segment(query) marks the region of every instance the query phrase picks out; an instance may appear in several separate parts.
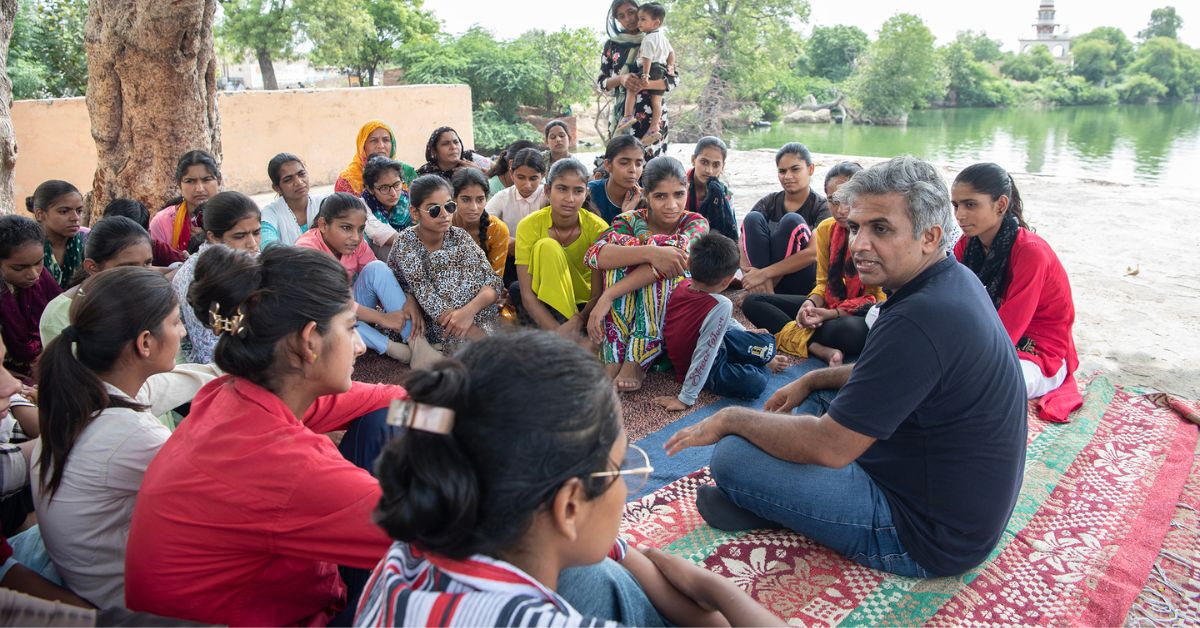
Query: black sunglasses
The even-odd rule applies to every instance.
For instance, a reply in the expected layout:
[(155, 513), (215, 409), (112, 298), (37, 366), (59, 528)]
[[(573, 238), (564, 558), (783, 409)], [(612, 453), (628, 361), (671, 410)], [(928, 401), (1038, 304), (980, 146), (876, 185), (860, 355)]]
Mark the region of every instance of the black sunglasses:
[(432, 205), (425, 209), (424, 210), (430, 218), (435, 218), (439, 216), (443, 208), (444, 208), (447, 213), (451, 215), (455, 213), (457, 209), (457, 203), (454, 201), (448, 201), (442, 205), (436, 204)]

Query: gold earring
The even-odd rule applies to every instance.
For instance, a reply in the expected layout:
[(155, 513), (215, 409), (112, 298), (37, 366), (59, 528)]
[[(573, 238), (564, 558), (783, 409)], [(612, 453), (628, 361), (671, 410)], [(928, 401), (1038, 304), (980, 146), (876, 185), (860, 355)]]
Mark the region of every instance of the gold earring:
[(318, 355), (314, 352), (313, 351), (310, 355), (310, 362), (314, 364), (317, 360)]

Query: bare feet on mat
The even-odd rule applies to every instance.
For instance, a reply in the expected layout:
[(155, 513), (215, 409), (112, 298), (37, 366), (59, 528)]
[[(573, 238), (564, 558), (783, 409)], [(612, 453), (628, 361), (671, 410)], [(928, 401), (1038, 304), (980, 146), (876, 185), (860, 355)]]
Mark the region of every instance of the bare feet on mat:
[(626, 362), (621, 365), (618, 373), (614, 381), (619, 392), (633, 392), (640, 389), (645, 378), (645, 374), (640, 365), (634, 362)]
[(809, 352), (811, 356), (816, 357), (825, 361), (831, 366), (838, 366), (843, 364), (844, 360), (844, 354), (840, 351), (823, 345), (819, 343), (814, 342), (809, 344)]
[(766, 366), (774, 373), (778, 373), (784, 370), (790, 366), (790, 361), (786, 356), (780, 355), (776, 355)]
[(689, 409), (689, 406), (685, 404), (676, 397), (672, 396), (658, 396), (652, 399), (653, 403), (669, 411), (677, 412)]
[(413, 368), (426, 368), (444, 357), (440, 350), (436, 348), (428, 342), (424, 336), (413, 335), (410, 338), (409, 346), (412, 352), (412, 358), (410, 364)]

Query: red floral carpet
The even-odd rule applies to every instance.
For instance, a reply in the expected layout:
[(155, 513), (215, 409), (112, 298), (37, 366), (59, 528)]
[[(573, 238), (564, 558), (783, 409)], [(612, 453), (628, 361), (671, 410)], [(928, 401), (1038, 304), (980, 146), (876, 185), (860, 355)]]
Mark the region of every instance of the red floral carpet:
[[(1189, 480), (1197, 447), (1197, 427), (1183, 419), (1197, 404), (1115, 387), (1101, 376), (1087, 386), (1084, 405), (1067, 424), (1048, 424), (1031, 418), (1024, 484), (1008, 529), (986, 563), (959, 577), (922, 580), (895, 576), (853, 564), (801, 536), (785, 531), (722, 532), (706, 526), (695, 508), (695, 488), (711, 481), (704, 468), (626, 506), (623, 534), (633, 542), (662, 547), (732, 579), (778, 615), (793, 624), (847, 625), (988, 624), (1114, 625), (1156, 622), (1170, 614), (1165, 623), (1197, 623), (1200, 545), (1196, 531), (1200, 521), (1200, 480)], [(1152, 573), (1164, 575), (1157, 597)]]

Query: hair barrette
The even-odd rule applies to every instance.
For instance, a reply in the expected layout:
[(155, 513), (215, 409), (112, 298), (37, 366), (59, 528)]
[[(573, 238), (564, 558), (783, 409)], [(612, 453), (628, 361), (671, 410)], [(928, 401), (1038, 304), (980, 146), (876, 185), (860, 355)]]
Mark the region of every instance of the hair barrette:
[(231, 317), (224, 317), (220, 315), (220, 307), (218, 303), (213, 302), (209, 310), (209, 325), (215, 335), (219, 336), (226, 332), (234, 334), (239, 334), (242, 330), (243, 314), (239, 312)]
[(387, 418), (387, 424), (402, 427), (438, 434), (447, 435), (453, 430), (455, 415), (454, 411), (447, 408), (425, 404), (406, 399), (396, 399), (391, 402)]

